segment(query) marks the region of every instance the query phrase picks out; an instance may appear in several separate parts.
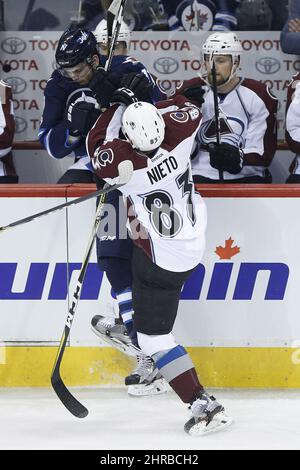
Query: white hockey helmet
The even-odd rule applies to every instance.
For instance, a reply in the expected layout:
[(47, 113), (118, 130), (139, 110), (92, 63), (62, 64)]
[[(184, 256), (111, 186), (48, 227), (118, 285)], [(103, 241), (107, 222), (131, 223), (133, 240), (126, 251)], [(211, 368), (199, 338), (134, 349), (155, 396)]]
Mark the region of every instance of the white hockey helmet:
[(202, 47), (202, 53), (209, 56), (216, 55), (230, 55), (234, 58), (240, 56), (243, 50), (240, 40), (234, 32), (217, 32), (210, 35), (206, 40)]
[(243, 51), (241, 43), (237, 35), (233, 32), (217, 32), (212, 34), (207, 38), (202, 47), (202, 52), (204, 59), (208, 56), (208, 61), (212, 64), (214, 54), (215, 55), (230, 55), (232, 58), (232, 67), (230, 75), (227, 81), (228, 83), (235, 73), (238, 67), (241, 55)]
[[(107, 43), (107, 21), (103, 18), (98, 24), (95, 30), (94, 29), (94, 34), (97, 40), (97, 43)], [(126, 47), (129, 48), (129, 47), (131, 32), (129, 28), (126, 23), (122, 20), (118, 38), (118, 42), (124, 42), (126, 43)], [(116, 24), (114, 21), (113, 30), (114, 30)]]
[(136, 102), (127, 107), (122, 118), (122, 131), (124, 135), (134, 148), (143, 151), (152, 151), (158, 148), (163, 141), (165, 134), (165, 123), (162, 116), (154, 105), (146, 102)]

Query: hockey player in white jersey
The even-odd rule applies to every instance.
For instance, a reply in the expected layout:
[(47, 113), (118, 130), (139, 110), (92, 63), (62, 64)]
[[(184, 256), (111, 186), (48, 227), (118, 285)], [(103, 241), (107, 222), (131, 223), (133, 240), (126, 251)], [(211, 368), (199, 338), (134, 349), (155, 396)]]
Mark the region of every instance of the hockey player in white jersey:
[[(176, 93), (185, 93), (192, 101), (194, 92), (201, 87), (206, 91), (205, 100), (202, 109), (203, 119), (197, 136), (198, 150), (194, 155), (192, 164), (194, 182), (199, 183), (217, 183), (221, 182), (240, 183), (271, 183), (272, 179), (268, 168), (275, 154), (277, 143), (277, 133), (276, 116), (278, 101), (270, 92), (267, 86), (259, 81), (238, 76), (237, 72), (240, 66), (240, 59), (242, 52), (242, 46), (236, 34), (232, 32), (218, 32), (210, 35), (202, 46), (204, 64), (202, 78), (196, 78), (183, 82), (178, 88)], [(216, 92), (218, 104), (215, 112), (214, 87)], [(216, 72), (214, 84), (212, 69), (214, 63)]]
[(14, 184), (18, 183), (18, 178), (13, 160), (12, 151), (12, 146), (15, 130), (15, 121), (13, 107), (13, 99), (11, 87), (4, 81), (0, 80), (0, 184)]
[[(172, 334), (173, 326), (176, 318), (180, 294), (183, 285), (200, 261), (205, 247), (206, 209), (201, 197), (195, 190), (191, 175), (190, 153), (201, 121), (200, 109), (188, 102), (184, 96), (156, 105), (164, 108), (163, 116), (152, 104), (141, 102), (132, 103), (129, 107), (113, 106), (101, 116), (87, 138), (87, 147), (94, 172), (110, 184), (124, 184), (120, 189), (127, 201), (131, 235), (135, 243), (132, 260), (134, 321), (139, 346), (145, 354), (154, 360), (158, 369), (183, 402), (190, 404), (192, 415), (185, 425), (185, 431), (191, 435), (200, 435), (229, 425), (233, 420), (225, 415), (223, 406), (205, 391), (199, 380), (191, 359), (183, 346), (177, 344)], [(120, 137), (111, 139), (114, 126), (123, 128)]]
[(300, 184), (300, 72), (293, 77), (293, 78), (289, 84), (287, 91), (286, 118), (286, 141), (290, 150), (296, 154), (295, 158), (290, 167), (290, 174), (285, 183), (292, 184)]

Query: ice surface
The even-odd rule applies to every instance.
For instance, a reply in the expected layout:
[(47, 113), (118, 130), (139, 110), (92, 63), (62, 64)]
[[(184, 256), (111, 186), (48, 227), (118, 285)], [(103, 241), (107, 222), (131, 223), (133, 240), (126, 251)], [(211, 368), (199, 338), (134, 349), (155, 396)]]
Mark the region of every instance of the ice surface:
[(99, 450), (128, 449), (198, 449), (300, 449), (300, 390), (281, 390), (275, 391), (253, 390), (210, 390), (225, 407), (227, 412), (234, 418), (235, 423), (224, 431), (196, 438), (189, 437), (183, 430), (184, 423), (189, 419), (190, 414), (186, 405), (182, 404), (173, 392), (153, 397), (132, 398), (128, 396), (125, 388), (109, 388), (71, 389), (74, 394), (89, 410), (89, 415), (84, 419), (75, 418), (66, 410), (51, 389), (4, 389), (0, 390), (0, 410), (1, 416), (0, 449), (94, 449)]

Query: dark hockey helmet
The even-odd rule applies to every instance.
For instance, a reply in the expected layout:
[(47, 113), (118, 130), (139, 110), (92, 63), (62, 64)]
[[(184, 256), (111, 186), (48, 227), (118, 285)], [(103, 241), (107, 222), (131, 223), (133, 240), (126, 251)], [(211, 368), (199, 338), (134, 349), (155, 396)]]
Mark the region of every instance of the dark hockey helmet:
[(57, 66), (61, 69), (75, 66), (81, 62), (85, 61), (91, 65), (93, 55), (98, 54), (97, 49), (97, 41), (93, 33), (89, 30), (81, 29), (72, 30), (68, 29), (62, 35), (59, 40), (55, 55)]

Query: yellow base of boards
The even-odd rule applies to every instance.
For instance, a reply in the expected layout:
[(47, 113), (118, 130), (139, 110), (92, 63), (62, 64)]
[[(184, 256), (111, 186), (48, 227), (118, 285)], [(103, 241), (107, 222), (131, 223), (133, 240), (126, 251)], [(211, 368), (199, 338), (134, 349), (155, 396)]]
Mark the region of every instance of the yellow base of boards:
[[(211, 348), (193, 347), (187, 349), (191, 356), (200, 378), (202, 384), (206, 387), (271, 388), (300, 388), (300, 349), (286, 348)], [(61, 374), (67, 386), (123, 385), (125, 376), (131, 371), (135, 364), (134, 360), (109, 347), (68, 347), (65, 352), (61, 369)], [(50, 376), (57, 351), (57, 347), (25, 346), (1, 346), (0, 351), (0, 387), (42, 387), (50, 385)]]

